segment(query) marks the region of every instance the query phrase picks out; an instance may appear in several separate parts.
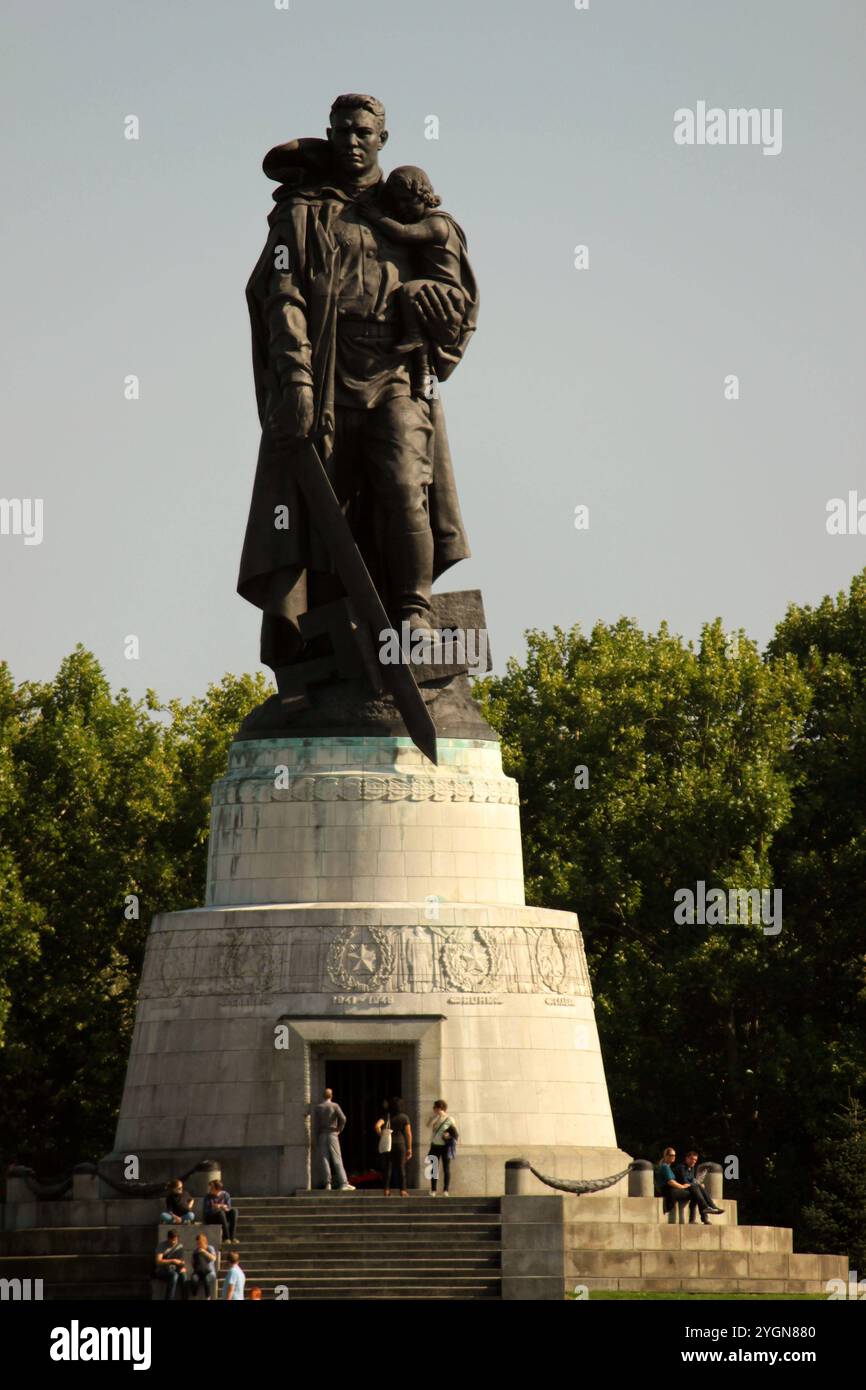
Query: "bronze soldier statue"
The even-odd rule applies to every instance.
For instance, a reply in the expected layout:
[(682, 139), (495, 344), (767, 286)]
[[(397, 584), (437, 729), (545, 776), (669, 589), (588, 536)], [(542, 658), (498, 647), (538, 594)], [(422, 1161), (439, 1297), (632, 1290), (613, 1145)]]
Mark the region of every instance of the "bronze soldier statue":
[[(435, 228), (415, 230), (401, 223), (421, 220), (435, 203), (421, 170), (403, 170), (386, 185), (378, 160), (387, 139), (384, 106), (370, 95), (347, 94), (333, 101), (326, 140), (301, 139), (273, 148), (264, 159), (264, 173), (277, 182), (268, 240), (246, 289), (252, 324), (254, 374), (262, 436), (238, 584), (239, 593), (263, 611), (261, 660), (279, 672), (321, 650), (302, 630), (304, 615), (345, 595), (331, 552), (293, 472), (290, 459), (302, 440), (312, 441), (391, 622), (424, 628), (430, 621), (431, 587), (436, 577), (469, 553), (458, 503), (438, 386), (460, 362), (476, 323), (478, 295), (460, 226), (437, 206)], [(410, 293), (415, 333), (407, 338), (406, 295)], [(416, 372), (418, 342), (423, 342), (424, 373)], [(413, 176), (427, 203), (413, 201)]]

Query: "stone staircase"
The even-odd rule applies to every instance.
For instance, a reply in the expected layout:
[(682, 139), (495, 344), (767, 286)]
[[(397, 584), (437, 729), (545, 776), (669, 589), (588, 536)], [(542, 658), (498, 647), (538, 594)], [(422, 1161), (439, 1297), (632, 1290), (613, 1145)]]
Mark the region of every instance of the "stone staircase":
[(661, 1201), (656, 1198), (592, 1194), (566, 1197), (506, 1197), (502, 1200), (504, 1293), (507, 1298), (559, 1298), (580, 1286), (593, 1290), (767, 1294), (826, 1294), (828, 1279), (847, 1278), (847, 1259), (843, 1256), (794, 1253), (791, 1228), (738, 1224), (737, 1201), (723, 1199), (724, 1216), (711, 1218), (711, 1224), (670, 1223), (663, 1214)]
[[(302, 1193), (293, 1196), (238, 1198), (238, 1240), (248, 1289), (257, 1284), (269, 1300), (282, 1285), (290, 1299), (433, 1300), (562, 1299), (580, 1285), (592, 1290), (822, 1294), (829, 1279), (847, 1280), (847, 1257), (794, 1253), (791, 1229), (737, 1224), (737, 1202), (724, 1198), (725, 1215), (708, 1225), (669, 1224), (657, 1198), (603, 1194), (432, 1198), (425, 1192), (403, 1198), (375, 1193)], [(38, 1225), (0, 1232), (0, 1280), (43, 1280), (44, 1300), (150, 1300), (153, 1256), (162, 1231), (154, 1224), (47, 1225), (52, 1204), (46, 1204)], [(202, 1226), (181, 1233), (187, 1249)], [(137, 1204), (124, 1204), (135, 1218)]]
[(11, 1231), (0, 1231), (0, 1279), (42, 1280), (44, 1301), (89, 1300), (129, 1301), (149, 1298), (155, 1244), (154, 1225), (34, 1227)]
[(341, 1299), (460, 1300), (501, 1298), (501, 1219), (499, 1198), (432, 1198), (427, 1194), (414, 1194), (407, 1198), (377, 1194), (310, 1193), (289, 1197), (253, 1197), (236, 1199), (239, 1216), (237, 1236), (248, 1288), (258, 1284), (265, 1299), (273, 1298), (276, 1286), (285, 1286), (291, 1299)]

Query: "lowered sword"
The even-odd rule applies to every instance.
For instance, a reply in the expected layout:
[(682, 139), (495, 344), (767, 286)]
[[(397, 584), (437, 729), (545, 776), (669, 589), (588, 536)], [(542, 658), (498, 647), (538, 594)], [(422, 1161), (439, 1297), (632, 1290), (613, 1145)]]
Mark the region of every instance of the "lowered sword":
[[(358, 613), (371, 625), (376, 636), (384, 630), (391, 630), (392, 625), (331, 484), (315, 442), (316, 435), (300, 441), (291, 448), (291, 466), (315, 524), (326, 544), (337, 573)], [(380, 663), (384, 686), (392, 696), (412, 741), (433, 763), (437, 764), (436, 729), (408, 661), (404, 660), (395, 664)]]

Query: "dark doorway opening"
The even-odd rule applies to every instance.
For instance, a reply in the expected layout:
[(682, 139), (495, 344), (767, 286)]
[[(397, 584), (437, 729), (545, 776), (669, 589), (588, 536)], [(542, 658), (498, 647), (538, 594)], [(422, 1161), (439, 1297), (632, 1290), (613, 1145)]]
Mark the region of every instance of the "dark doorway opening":
[(347, 1123), (341, 1137), (341, 1149), (345, 1168), (350, 1182), (365, 1187), (372, 1185), (368, 1182), (355, 1183), (380, 1167), (377, 1136), (374, 1132), (374, 1123), (383, 1113), (383, 1102), (388, 1098), (402, 1095), (402, 1064), (400, 1060), (382, 1059), (361, 1060), (325, 1059), (325, 1085), (333, 1090), (334, 1098), (346, 1115)]

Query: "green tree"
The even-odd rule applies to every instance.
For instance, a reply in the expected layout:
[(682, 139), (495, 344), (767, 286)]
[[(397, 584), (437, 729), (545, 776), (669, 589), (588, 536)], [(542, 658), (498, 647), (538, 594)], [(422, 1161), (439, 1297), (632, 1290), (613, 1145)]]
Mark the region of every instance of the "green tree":
[(818, 1253), (848, 1253), (851, 1268), (863, 1272), (859, 1278), (866, 1278), (866, 1111), (856, 1098), (850, 1096), (843, 1110), (833, 1115), (819, 1149), (820, 1159), (814, 1177), (814, 1195), (803, 1211), (805, 1233), (810, 1249)]
[(844, 1111), (850, 1094), (861, 1100), (866, 1094), (866, 915), (863, 898), (866, 881), (866, 800), (863, 793), (863, 770), (866, 765), (866, 574), (855, 575), (847, 594), (825, 599), (816, 608), (790, 606), (769, 647), (771, 658), (795, 659), (811, 689), (810, 707), (802, 732), (795, 745), (792, 812), (772, 848), (774, 870), (786, 887), (786, 948), (784, 968), (789, 983), (780, 992), (780, 1004), (787, 1005), (792, 1067), (792, 1099), (801, 1119), (789, 1135), (790, 1182), (803, 1202), (809, 1198), (812, 1165), (802, 1157), (816, 1151), (824, 1136), (826, 1114)]
[(23, 889), (18, 863), (12, 851), (10, 842), (11, 828), (22, 813), (22, 785), (16, 774), (14, 748), (19, 732), (20, 708), (11, 674), (6, 663), (0, 663), (0, 963), (0, 1049), (4, 1042), (12, 998), (9, 976), (34, 965), (39, 956), (41, 936), (45, 929), (44, 919), (38, 904), (29, 899)]
[(111, 1145), (134, 1015), (136, 990), (149, 921), (158, 912), (199, 904), (204, 890), (209, 782), (224, 768), (227, 746), (244, 713), (267, 692), (263, 678), (227, 676), (202, 699), (162, 709), (153, 694), (134, 702), (124, 690), (113, 696), (97, 660), (80, 647), (62, 663), (54, 682), (23, 684), (14, 695), (7, 675), (0, 689), (0, 710), (5, 712), (0, 768), (3, 858), (11, 896), (4, 895), (0, 929), (9, 921), (16, 947), (3, 957), (1, 999), (11, 997), (0, 1064), (0, 1123), (5, 1161), (29, 1162), (42, 1171), (104, 1153)]
[[(780, 938), (765, 934), (761, 925), (683, 926), (674, 923), (674, 893), (700, 882), (726, 889), (773, 888), (772, 842), (791, 812), (790, 751), (808, 711), (809, 690), (792, 655), (766, 662), (744, 634), (727, 640), (719, 622), (706, 626), (696, 647), (661, 629), (646, 636), (630, 621), (582, 632), (529, 633), (526, 662), (510, 661), (505, 677), (485, 682), (485, 711), (502, 736), (506, 768), (520, 780), (528, 897), (545, 906), (580, 912), (594, 982), (598, 1022), (620, 1141), (632, 1152), (653, 1157), (662, 1143), (693, 1135), (706, 1153), (739, 1156), (746, 1202), (767, 1187), (775, 1159), (776, 1102), (787, 1081), (776, 1047), (775, 1002)], [(579, 767), (587, 768), (588, 786), (580, 787)]]

